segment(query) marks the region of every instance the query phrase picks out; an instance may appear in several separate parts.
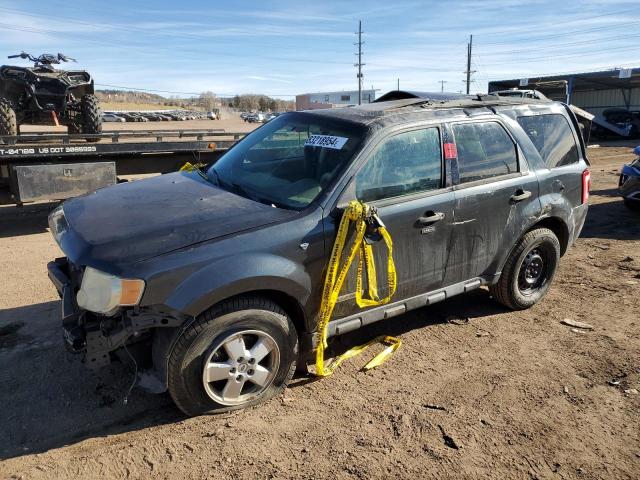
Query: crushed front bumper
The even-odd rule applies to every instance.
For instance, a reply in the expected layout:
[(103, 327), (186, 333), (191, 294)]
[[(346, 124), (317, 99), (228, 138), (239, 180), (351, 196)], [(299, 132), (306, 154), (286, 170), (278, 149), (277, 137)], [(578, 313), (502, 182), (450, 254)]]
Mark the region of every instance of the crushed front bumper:
[(85, 361), (90, 368), (97, 368), (107, 365), (111, 362), (111, 353), (124, 345), (128, 338), (134, 333), (132, 329), (126, 327), (123, 321), (123, 316), (111, 317), (104, 317), (79, 308), (76, 302), (75, 297), (81, 283), (82, 269), (76, 267), (63, 257), (48, 263), (48, 274), (49, 278), (56, 288), (61, 298), (61, 311), (63, 334), (66, 348), (73, 353), (83, 354)]
[(74, 353), (82, 353), (89, 368), (98, 368), (111, 363), (111, 353), (129, 344), (139, 342), (149, 337), (149, 332), (153, 329), (178, 327), (184, 324), (190, 317), (162, 308), (145, 307), (123, 308), (115, 316), (104, 316), (79, 308), (74, 298), (81, 285), (83, 269), (75, 266), (64, 257), (56, 259), (48, 264), (48, 276), (60, 295), (63, 336), (67, 349)]
[(70, 265), (67, 259), (63, 258), (57, 258), (48, 264), (48, 276), (58, 292), (61, 298), (61, 312), (63, 331), (63, 336), (67, 349), (74, 353), (80, 353), (86, 350), (86, 336), (84, 330), (81, 326), (82, 311), (80, 310), (75, 302), (75, 283), (72, 279), (72, 273)]

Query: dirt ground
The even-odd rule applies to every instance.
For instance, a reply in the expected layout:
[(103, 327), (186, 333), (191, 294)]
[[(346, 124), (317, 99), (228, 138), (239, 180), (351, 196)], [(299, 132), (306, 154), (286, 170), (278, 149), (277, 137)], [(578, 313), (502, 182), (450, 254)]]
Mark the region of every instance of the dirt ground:
[[(185, 479), (208, 478), (489, 478), (636, 479), (640, 477), (640, 232), (640, 216), (627, 211), (615, 191), (619, 166), (633, 158), (628, 147), (590, 148), (593, 177), (591, 205), (583, 235), (562, 260), (559, 273), (546, 299), (526, 312), (507, 312), (483, 290), (401, 316), (346, 336), (334, 349), (361, 342), (380, 333), (400, 336), (404, 343), (392, 359), (381, 367), (365, 373), (358, 371), (367, 359), (361, 357), (347, 362), (331, 377), (319, 381), (297, 376), (282, 396), (256, 408), (215, 417), (184, 418), (166, 394), (155, 396), (134, 387), (125, 405), (124, 399), (134, 376), (131, 364), (115, 364), (99, 376), (91, 373), (62, 347), (59, 323), (60, 303), (46, 276), (46, 262), (60, 254), (46, 227), (47, 205), (0, 208), (0, 478), (50, 479), (131, 478)], [(559, 322), (566, 318), (590, 323), (595, 329), (582, 333)], [(449, 320), (468, 317), (468, 323)]]

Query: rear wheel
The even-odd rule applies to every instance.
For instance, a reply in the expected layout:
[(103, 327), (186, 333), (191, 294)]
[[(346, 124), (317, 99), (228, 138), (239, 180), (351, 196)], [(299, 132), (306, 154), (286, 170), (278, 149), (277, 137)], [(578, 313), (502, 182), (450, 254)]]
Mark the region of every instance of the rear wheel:
[(544, 297), (554, 277), (560, 259), (560, 244), (555, 234), (547, 228), (538, 228), (527, 233), (520, 239), (508, 257), (498, 282), (490, 287), (490, 291), (497, 300), (504, 305), (514, 310), (522, 310), (532, 306)]
[[(87, 134), (97, 134), (102, 133), (102, 113), (99, 106), (99, 99), (94, 95), (90, 94), (88, 95), (84, 95), (81, 100), (81, 125), (82, 133)], [(87, 142), (96, 142), (100, 139), (88, 139)]]
[[(15, 112), (9, 103), (5, 101), (0, 101), (0, 136), (18, 136), (18, 129), (16, 117)], [(9, 143), (15, 143), (13, 140)]]
[(169, 357), (168, 372), (168, 389), (176, 405), (187, 415), (197, 415), (238, 409), (258, 404), (274, 396), (283, 390), (294, 373), (298, 346), (295, 328), (285, 312), (274, 302), (262, 297), (238, 297), (214, 307), (200, 316), (182, 333)]

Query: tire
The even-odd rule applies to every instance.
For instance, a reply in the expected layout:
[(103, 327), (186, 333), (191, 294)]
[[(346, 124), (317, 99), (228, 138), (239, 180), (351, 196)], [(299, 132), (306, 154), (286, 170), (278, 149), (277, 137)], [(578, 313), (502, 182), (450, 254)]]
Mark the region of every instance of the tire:
[(18, 136), (18, 129), (16, 117), (15, 112), (9, 103), (5, 101), (0, 101), (0, 136)]
[[(81, 125), (82, 133), (87, 134), (97, 134), (102, 133), (102, 113), (99, 106), (99, 100), (95, 95), (89, 94), (83, 96), (81, 100), (81, 113), (82, 123)], [(88, 142), (98, 142), (100, 139), (87, 139)]]
[(80, 134), (81, 132), (79, 128), (76, 124), (72, 123), (71, 122), (68, 126), (68, 134), (72, 135), (75, 134)]
[(640, 200), (634, 200), (626, 198), (624, 198), (624, 204), (626, 208), (632, 211), (636, 212), (640, 212)]
[[(295, 371), (298, 348), (297, 332), (288, 315), (275, 303), (263, 297), (242, 296), (224, 302), (206, 311), (185, 328), (171, 351), (168, 362), (168, 390), (178, 408), (190, 416), (220, 413), (252, 406), (272, 398), (283, 390)], [(260, 350), (265, 351), (270, 351), (261, 358)], [(207, 372), (216, 380), (209, 380)], [(254, 349), (260, 343), (260, 347)]]
[(550, 287), (558, 266), (560, 257), (560, 244), (555, 234), (547, 228), (537, 228), (526, 233), (516, 244), (506, 261), (498, 282), (490, 287), (491, 294), (503, 305), (513, 310), (521, 310), (529, 308), (543, 298)]

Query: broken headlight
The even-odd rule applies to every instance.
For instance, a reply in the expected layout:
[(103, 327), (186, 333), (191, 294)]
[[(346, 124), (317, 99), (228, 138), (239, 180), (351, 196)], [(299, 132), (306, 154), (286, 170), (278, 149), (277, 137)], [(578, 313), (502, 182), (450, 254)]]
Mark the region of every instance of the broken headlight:
[(76, 298), (78, 306), (86, 310), (107, 315), (113, 314), (121, 306), (133, 306), (138, 304), (141, 298), (145, 285), (145, 281), (138, 279), (124, 279), (106, 273), (87, 266), (84, 272), (80, 289), (77, 294)]
[(68, 224), (65, 217), (64, 210), (62, 205), (60, 205), (49, 214), (48, 221), (49, 227), (52, 234), (58, 245), (60, 246), (62, 237), (68, 230)]

